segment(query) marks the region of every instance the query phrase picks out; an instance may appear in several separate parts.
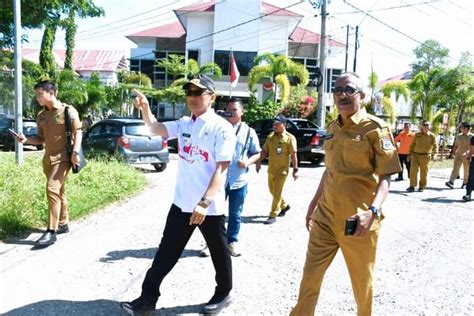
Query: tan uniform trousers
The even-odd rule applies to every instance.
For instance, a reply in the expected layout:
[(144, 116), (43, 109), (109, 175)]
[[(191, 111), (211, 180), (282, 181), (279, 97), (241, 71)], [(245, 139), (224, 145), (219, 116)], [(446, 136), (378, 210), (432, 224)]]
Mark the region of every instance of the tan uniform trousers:
[(287, 204), (282, 197), (283, 188), (288, 175), (276, 175), (268, 173), (268, 184), (270, 193), (273, 197), (271, 209), (270, 216), (274, 218), (277, 217), (281, 210), (285, 208)]
[(468, 183), (469, 173), (469, 168), (470, 160), (465, 158), (459, 157), (455, 157), (454, 159), (452, 172), (449, 181), (454, 184), (454, 180), (458, 177), (461, 164), (463, 167), (463, 184), (467, 184)]
[(47, 178), (46, 189), (46, 194), (48, 203), (49, 217), (49, 229), (53, 230), (57, 230), (59, 224), (63, 225), (68, 223), (68, 213), (67, 200), (65, 192), (65, 184), (68, 173), (71, 167), (71, 162), (62, 162), (55, 164), (44, 164), (44, 172)]
[(413, 153), (411, 156), (410, 179), (410, 187), (417, 187), (418, 177), (418, 168), (420, 171), (420, 175), (419, 188), (425, 189), (427, 184), (428, 166), (430, 159), (430, 154), (417, 154)]
[(315, 307), (317, 303), (324, 274), (334, 258), (339, 248), (341, 249), (350, 275), (354, 295), (357, 305), (358, 311), (358, 315), (371, 315), (372, 311), (372, 277), (373, 269), (376, 257), (376, 248), (378, 237), (378, 230), (371, 231), (363, 238), (356, 238), (349, 236), (345, 236), (343, 231), (335, 233), (332, 228), (320, 222), (313, 221), (313, 225), (311, 230), (308, 244), (308, 248), (299, 295), (298, 302), (292, 311), (290, 315), (295, 316), (307, 316), (315, 314)]

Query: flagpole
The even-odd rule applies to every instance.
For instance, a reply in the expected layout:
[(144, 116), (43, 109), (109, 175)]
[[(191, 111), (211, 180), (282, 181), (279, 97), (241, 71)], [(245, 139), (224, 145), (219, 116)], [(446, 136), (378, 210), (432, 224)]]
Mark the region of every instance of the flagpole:
[[(228, 71), (229, 79), (231, 75), (231, 67), (233, 66), (230, 61), (231, 61), (232, 53), (232, 46), (230, 49), (229, 63), (229, 67)], [(229, 99), (232, 98), (232, 84), (231, 80), (229, 80), (229, 89), (230, 87)]]

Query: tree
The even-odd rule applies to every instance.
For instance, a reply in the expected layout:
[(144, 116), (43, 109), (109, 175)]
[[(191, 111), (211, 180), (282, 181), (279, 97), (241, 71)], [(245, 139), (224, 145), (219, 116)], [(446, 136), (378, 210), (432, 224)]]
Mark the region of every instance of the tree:
[[(248, 77), (248, 86), (250, 91), (255, 91), (257, 82), (266, 77), (269, 77), (276, 86), (280, 92), (280, 98), (283, 104), (287, 103), (290, 95), (290, 84), (287, 76), (295, 76), (299, 81), (299, 85), (307, 86), (309, 79), (309, 73), (303, 65), (294, 62), (285, 55), (280, 55), (276, 56), (271, 53), (264, 53), (264, 54), (257, 56), (254, 61), (254, 66), (250, 71)], [(277, 96), (277, 91), (275, 91), (275, 103)]]
[(96, 111), (100, 110), (101, 105), (106, 102), (106, 93), (105, 86), (101, 83), (98, 72), (93, 72), (90, 79), (86, 82), (86, 88), (88, 99), (86, 105), (88, 110), (94, 110)]
[(40, 66), (44, 69), (46, 73), (53, 77), (55, 74), (56, 68), (56, 64), (55, 59), (53, 53), (53, 48), (55, 40), (56, 31), (59, 24), (59, 20), (60, 16), (55, 14), (45, 22), (45, 29), (43, 34), (39, 56), (39, 60)]
[(64, 70), (59, 74), (58, 87), (58, 98), (63, 102), (74, 106), (78, 111), (81, 118), (87, 112), (87, 104), (89, 97), (88, 98), (87, 87), (86, 82), (80, 79), (73, 71), (69, 70)]
[(422, 71), (426, 73), (433, 69), (437, 67), (442, 67), (446, 65), (448, 60), (449, 54), (449, 49), (445, 48), (438, 42), (434, 40), (425, 40), (421, 45), (414, 49), (414, 53), (416, 57), (415, 61), (412, 65), (413, 77), (417, 74)]
[[(222, 71), (219, 65), (213, 62), (211, 62), (201, 65), (200, 66), (196, 60), (189, 59), (186, 65), (183, 55), (170, 54), (168, 57), (157, 61), (157, 66), (161, 67), (176, 80), (185, 77), (193, 77), (200, 74), (205, 74), (213, 76), (215, 78), (220, 78), (222, 75)], [(183, 82), (182, 80), (177, 83), (179, 84)]]
[(441, 81), (442, 75), (445, 70), (442, 68), (433, 68), (427, 72), (421, 71), (417, 73), (408, 85), (411, 92), (412, 105), (411, 114), (414, 121), (418, 112), (421, 114), (422, 118), (426, 119), (430, 121), (432, 120), (435, 108), (435, 105), (439, 104), (441, 100), (443, 100), (444, 96), (441, 90)]

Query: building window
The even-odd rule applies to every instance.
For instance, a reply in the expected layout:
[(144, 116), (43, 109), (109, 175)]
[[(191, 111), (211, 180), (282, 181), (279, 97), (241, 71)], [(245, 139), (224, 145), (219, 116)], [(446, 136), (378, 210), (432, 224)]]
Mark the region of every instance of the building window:
[[(258, 53), (254, 52), (249, 52), (233, 51), (234, 58), (236, 62), (240, 75), (247, 76), (250, 70), (253, 66), (253, 62)], [(226, 51), (216, 50), (214, 54), (214, 62), (219, 65), (222, 70), (223, 75), (229, 75), (229, 65), (230, 51)]]
[[(169, 86), (174, 80), (180, 78), (175, 78), (167, 72), (164, 68), (159, 66), (155, 64), (154, 71), (154, 77), (155, 81), (154, 82), (156, 86)], [(155, 51), (156, 62), (167, 58), (171, 55), (176, 55), (185, 57), (185, 52), (169, 51)], [(199, 62), (199, 50), (188, 50), (188, 59), (193, 59)], [(183, 65), (185, 62), (183, 57), (183, 59)]]
[(324, 92), (330, 93), (335, 85), (335, 82), (338, 77), (342, 74), (342, 70), (340, 69), (327, 69), (327, 78), (329, 78), (326, 83), (326, 91)]

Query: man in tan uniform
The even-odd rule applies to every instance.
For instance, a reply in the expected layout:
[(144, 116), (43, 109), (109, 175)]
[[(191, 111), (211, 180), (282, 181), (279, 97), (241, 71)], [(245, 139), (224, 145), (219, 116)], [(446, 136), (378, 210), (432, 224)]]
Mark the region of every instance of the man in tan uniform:
[(453, 152), (454, 158), (452, 173), (451, 173), (449, 181), (445, 183), (450, 189), (454, 188), (454, 180), (458, 177), (461, 164), (463, 167), (463, 184), (461, 188), (464, 188), (468, 182), (469, 168), (470, 161), (469, 157), (470, 145), (470, 141), (472, 134), (470, 134), (470, 130), (471, 126), (468, 122), (462, 122), (461, 125), (461, 132), (458, 136), (457, 134), (454, 144)]
[(298, 177), (297, 144), (296, 139), (293, 135), (287, 132), (285, 127), (286, 119), (283, 115), (278, 115), (274, 120), (273, 128), (274, 132), (269, 135), (265, 142), (258, 161), (256, 164), (256, 169), (258, 173), (261, 166), (261, 161), (268, 157), (269, 161), (268, 166), (268, 184), (270, 193), (273, 197), (270, 215), (264, 224), (275, 224), (277, 216), (283, 216), (291, 208), (282, 197), (283, 188), (289, 172), (290, 157), (293, 168), (293, 177), (295, 181)]
[[(361, 106), (361, 102), (365, 96), (360, 79), (355, 73), (343, 73), (336, 81), (333, 91), (334, 100), (339, 112), (338, 118), (328, 125), (328, 134), (324, 144), (326, 169), (306, 213), (306, 225), (310, 233), (306, 258), (299, 294), (298, 301), (291, 314), (305, 316), (314, 315), (324, 275), (340, 247), (349, 272), (359, 315), (372, 315), (372, 278), (380, 221), (382, 217), (380, 209), (389, 191), (390, 175), (401, 171), (397, 152), (390, 129), (384, 121), (366, 112)], [(345, 223), (348, 218), (356, 219), (357, 226), (353, 236), (345, 236)]]
[(421, 131), (416, 133), (413, 141), (410, 147), (410, 160), (411, 164), (410, 173), (410, 185), (407, 189), (408, 192), (414, 192), (417, 182), (418, 168), (420, 171), (419, 192), (422, 192), (426, 188), (428, 171), (429, 169), (428, 165), (430, 160), (434, 156), (437, 151), (436, 136), (429, 131), (430, 127), (430, 123), (426, 120), (422, 120)]
[[(78, 153), (80, 149), (82, 139), (81, 124), (78, 113), (73, 107), (62, 103), (56, 98), (57, 94), (57, 89), (55, 84), (50, 81), (42, 81), (34, 86), (37, 102), (44, 108), (39, 113), (37, 118), (38, 132), (38, 136), (26, 138), (23, 134), (19, 134), (18, 141), (34, 145), (45, 144), (45, 153), (43, 159), (43, 170), (47, 178), (46, 189), (46, 193), (48, 202), (49, 218), (48, 228), (37, 242), (38, 245), (46, 246), (53, 244), (56, 240), (56, 234), (66, 233), (69, 232), (68, 223), (68, 214), (67, 199), (65, 193), (65, 184), (68, 173), (72, 165), (78, 165), (80, 161)], [(71, 156), (67, 150), (67, 142), (64, 112), (67, 105), (71, 123), (73, 146), (73, 151)]]

